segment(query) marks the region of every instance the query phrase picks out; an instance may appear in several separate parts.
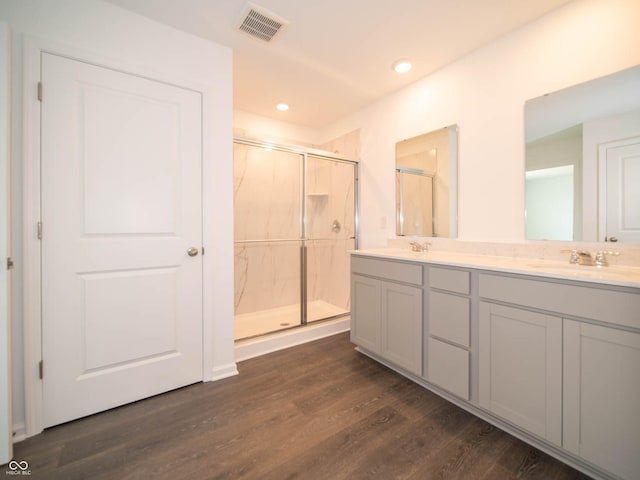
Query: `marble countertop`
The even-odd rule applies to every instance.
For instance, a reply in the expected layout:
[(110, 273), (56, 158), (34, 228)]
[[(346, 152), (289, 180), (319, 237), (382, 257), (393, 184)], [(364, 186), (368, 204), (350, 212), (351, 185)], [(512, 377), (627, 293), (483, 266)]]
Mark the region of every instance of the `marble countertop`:
[(448, 265), (501, 272), (523, 274), (544, 277), (637, 288), (640, 288), (640, 267), (620, 266), (597, 267), (593, 266), (575, 265), (563, 262), (522, 257), (509, 257), (438, 251), (416, 252), (406, 249), (388, 247), (350, 251), (351, 254), (376, 257), (407, 260), (436, 265)]

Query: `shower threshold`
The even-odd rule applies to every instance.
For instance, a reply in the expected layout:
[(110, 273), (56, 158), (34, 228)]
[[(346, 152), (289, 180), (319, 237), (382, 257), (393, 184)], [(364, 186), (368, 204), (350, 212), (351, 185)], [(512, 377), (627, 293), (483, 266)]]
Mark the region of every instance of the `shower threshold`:
[[(234, 322), (234, 340), (240, 340), (250, 338), (300, 326), (300, 307), (299, 303), (275, 308), (235, 315)], [(315, 300), (308, 303), (307, 310), (308, 323), (317, 322), (321, 320), (330, 319), (343, 315), (348, 315), (350, 311), (322, 300)]]

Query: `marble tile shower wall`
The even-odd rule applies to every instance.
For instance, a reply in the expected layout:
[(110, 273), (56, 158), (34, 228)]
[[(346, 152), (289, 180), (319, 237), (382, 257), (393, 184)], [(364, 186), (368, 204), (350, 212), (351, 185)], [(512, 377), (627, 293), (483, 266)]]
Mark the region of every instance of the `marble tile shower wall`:
[(345, 156), (354, 160), (360, 160), (360, 136), (361, 130), (358, 129), (324, 143), (320, 145), (320, 149)]
[(300, 299), (300, 245), (296, 243), (272, 243), (235, 244), (234, 260), (234, 289), (235, 313), (240, 314), (264, 310), (299, 303)]
[(335, 239), (355, 237), (354, 194), (353, 166), (349, 164), (318, 159), (311, 157), (308, 160), (306, 193), (307, 199), (307, 238), (314, 238)]
[(298, 239), (300, 235), (300, 203), (301, 187), (300, 183), (301, 167), (300, 155), (239, 144), (234, 144), (234, 241), (277, 239)]
[(350, 310), (350, 255), (348, 251), (355, 249), (355, 241), (351, 239), (341, 239), (337, 240), (312, 240), (307, 243), (307, 255), (308, 277), (307, 289), (308, 301), (322, 300), (345, 310)]

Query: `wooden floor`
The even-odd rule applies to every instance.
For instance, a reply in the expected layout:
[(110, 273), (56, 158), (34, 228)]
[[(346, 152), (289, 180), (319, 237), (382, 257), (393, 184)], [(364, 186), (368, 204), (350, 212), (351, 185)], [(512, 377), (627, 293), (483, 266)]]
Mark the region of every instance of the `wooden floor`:
[(28, 461), (33, 479), (155, 479), (257, 479), (264, 480), (305, 479), (417, 479), (582, 479), (587, 477), (466, 412), (355, 351), (346, 333), (239, 363), (240, 376), (216, 382), (198, 384), (50, 429), (15, 446), (14, 459)]

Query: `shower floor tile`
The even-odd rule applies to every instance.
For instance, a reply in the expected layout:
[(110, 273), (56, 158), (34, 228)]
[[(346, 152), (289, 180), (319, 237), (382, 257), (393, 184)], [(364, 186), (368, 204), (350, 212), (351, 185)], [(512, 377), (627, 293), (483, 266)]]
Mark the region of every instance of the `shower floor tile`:
[[(298, 303), (271, 309), (237, 315), (234, 317), (234, 339), (238, 340), (281, 330), (287, 329), (300, 324), (300, 307)], [(316, 300), (308, 303), (307, 312), (308, 322), (312, 322), (340, 315), (350, 313), (345, 309), (322, 300)]]

